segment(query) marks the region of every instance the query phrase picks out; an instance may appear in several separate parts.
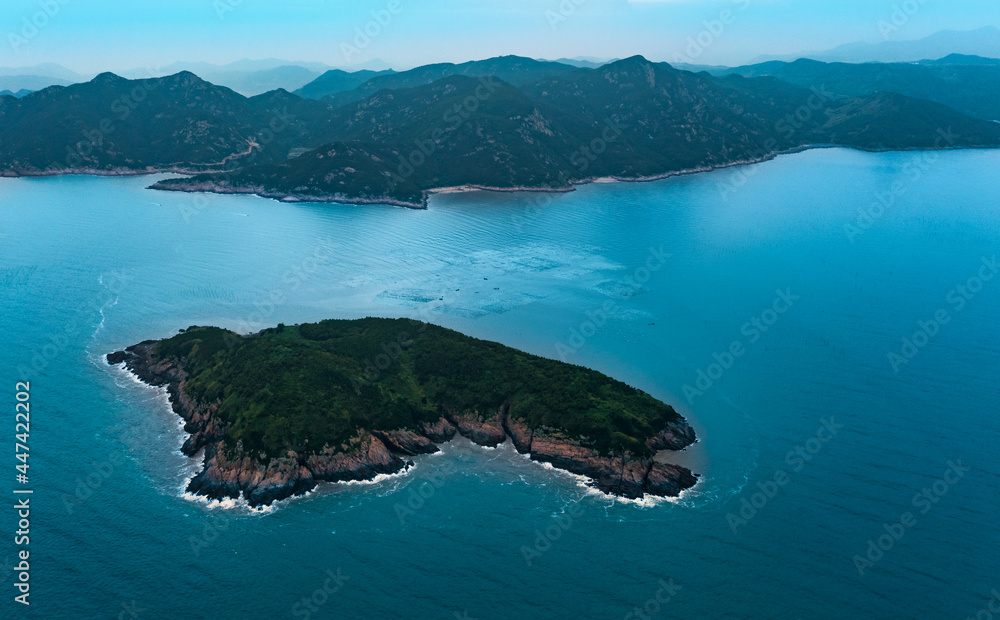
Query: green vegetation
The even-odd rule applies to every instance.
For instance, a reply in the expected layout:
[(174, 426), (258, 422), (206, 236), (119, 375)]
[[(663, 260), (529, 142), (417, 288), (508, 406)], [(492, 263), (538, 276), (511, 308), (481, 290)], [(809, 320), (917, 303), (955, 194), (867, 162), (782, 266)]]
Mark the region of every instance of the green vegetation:
[[(878, 92), (848, 97), (767, 77), (713, 76), (676, 70), (669, 65), (634, 57), (596, 68), (564, 71), (515, 86), (500, 79), (452, 75), (428, 84), (375, 92), (361, 101), (349, 102), (350, 98), (379, 84), (404, 83), (411, 72), (375, 77), (360, 88), (324, 99), (341, 105), (331, 114), (338, 142), (326, 144), (286, 162), (245, 167), (234, 174), (165, 180), (154, 188), (236, 191), (249, 189), (273, 197), (298, 196), (371, 201), (379, 198), (421, 205), (425, 190), (454, 186), (565, 188), (572, 182), (597, 177), (637, 178), (763, 159), (776, 153), (809, 145), (838, 145), (870, 150), (1000, 146), (1000, 125), (966, 115), (935, 102)], [(951, 128), (948, 141), (943, 140), (940, 129)]]
[(921, 63), (827, 63), (805, 59), (789, 63), (777, 61), (730, 69), (713, 70), (717, 75), (736, 74), (748, 77), (772, 76), (788, 83), (808, 88), (816, 87), (840, 97), (853, 97), (884, 93), (893, 93), (940, 103), (965, 114), (985, 120), (1000, 120), (1000, 61), (989, 59), (953, 56), (936, 61)]
[(187, 191), (251, 192), (279, 198), (422, 204), (428, 189), (467, 185), (504, 188), (566, 188), (573, 182), (599, 177), (637, 178), (758, 160), (782, 151), (818, 144), (873, 150), (1000, 146), (996, 97), (1000, 67), (991, 65), (841, 65), (810, 62), (774, 63), (733, 70), (723, 76), (684, 71), (637, 56), (589, 70), (510, 56), (468, 63), (429, 65), (401, 73), (330, 72), (302, 92), (322, 99), (308, 99), (279, 90), (248, 98), (185, 73), (148, 80), (126, 80), (105, 72), (86, 84), (48, 88), (20, 98), (0, 97), (0, 124), (4, 127), (0, 174), (36, 174), (78, 169), (111, 172), (178, 170), (203, 173), (191, 178), (161, 180), (154, 188)]
[(534, 356), (499, 344), (478, 340), (447, 329), (411, 320), (366, 318), (359, 320), (334, 320), (295, 326), (280, 326), (246, 337), (216, 327), (193, 327), (158, 344), (154, 353), (158, 359), (179, 359), (188, 375), (188, 395), (205, 404), (219, 403), (217, 414), (228, 426), (226, 445), (232, 447), (241, 440), (245, 449), (275, 456), (291, 449), (305, 455), (319, 451), (325, 445), (342, 446), (360, 430), (415, 429), (417, 422), (437, 422), (443, 407), (456, 414), (479, 412), (487, 417), (507, 403), (512, 418), (522, 420), (531, 428), (545, 427), (578, 439), (606, 455), (624, 450), (648, 455), (645, 440), (680, 418), (673, 409), (646, 394), (593, 370)]

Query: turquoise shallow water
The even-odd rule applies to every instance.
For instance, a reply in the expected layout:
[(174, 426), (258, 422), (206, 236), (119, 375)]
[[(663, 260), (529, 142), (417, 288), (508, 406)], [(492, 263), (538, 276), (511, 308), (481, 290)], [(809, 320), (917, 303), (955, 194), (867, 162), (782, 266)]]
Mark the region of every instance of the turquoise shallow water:
[[(999, 584), (1000, 382), (1000, 278), (975, 283), (1000, 245), (997, 151), (868, 154), (826, 149), (781, 158), (765, 164), (643, 184), (590, 185), (566, 195), (472, 193), (434, 196), (427, 212), (385, 207), (283, 204), (253, 197), (197, 196), (145, 191), (152, 178), (0, 179), (0, 301), (4, 342), (0, 350), (0, 385), (13, 403), (15, 380), (31, 379), (32, 595), (28, 618), (456, 618), (623, 618), (638, 606), (656, 618), (966, 618), (984, 608)], [(698, 487), (678, 502), (642, 507), (588, 494), (574, 478), (527, 461), (506, 447), (491, 452), (457, 441), (407, 474), (369, 485), (329, 486), (262, 515), (185, 499), (179, 492), (195, 463), (176, 452), (183, 438), (162, 394), (99, 362), (104, 353), (193, 324), (216, 324), (248, 332), (274, 324), (368, 315), (417, 317), (539, 354), (591, 366), (643, 388), (689, 416), (703, 441), (676, 458), (704, 475)], [(12, 584), (14, 512), (1, 513), (0, 573)], [(855, 563), (889, 530), (898, 534), (871, 566)], [(11, 617), (15, 589), (7, 584), (0, 615)], [(15, 487), (12, 454), (0, 490)], [(949, 321), (936, 329), (929, 322), (941, 310)], [(892, 368), (890, 352), (913, 358)], [(949, 460), (969, 470), (946, 476)], [(934, 336), (916, 336), (921, 320)], [(904, 350), (904, 337), (923, 345)]]

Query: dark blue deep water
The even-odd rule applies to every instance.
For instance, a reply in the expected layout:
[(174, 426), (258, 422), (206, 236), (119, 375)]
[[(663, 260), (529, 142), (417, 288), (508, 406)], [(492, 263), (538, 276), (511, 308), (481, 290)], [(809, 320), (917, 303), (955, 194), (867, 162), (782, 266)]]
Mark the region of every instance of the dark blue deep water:
[[(469, 193), (434, 196), (427, 211), (328, 204), (284, 204), (254, 197), (200, 196), (146, 191), (153, 178), (0, 179), (0, 400), (6, 402), (0, 492), (14, 498), (14, 384), (31, 381), (31, 604), (26, 617), (45, 618), (967, 618), (985, 608), (1000, 585), (1000, 421), (1000, 280), (990, 267), (1000, 249), (999, 151), (870, 154), (826, 149), (782, 158), (764, 164), (643, 184), (594, 184), (563, 195)], [(177, 451), (184, 437), (162, 394), (101, 363), (105, 353), (194, 324), (215, 324), (247, 332), (275, 324), (369, 315), (417, 317), (538, 354), (598, 368), (676, 406), (697, 428), (701, 442), (675, 459), (702, 473), (700, 485), (678, 501), (638, 506), (591, 494), (572, 477), (527, 461), (508, 447), (488, 451), (458, 440), (405, 475), (365, 485), (330, 486), (261, 514), (182, 497), (182, 487), (196, 465)], [(15, 510), (0, 509), (1, 617), (13, 616)]]

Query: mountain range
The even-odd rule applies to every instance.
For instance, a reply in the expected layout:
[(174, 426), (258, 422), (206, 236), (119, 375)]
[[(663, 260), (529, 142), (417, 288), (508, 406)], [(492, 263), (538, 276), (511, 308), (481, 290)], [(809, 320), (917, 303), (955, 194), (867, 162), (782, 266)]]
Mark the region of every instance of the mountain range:
[[(19, 98), (0, 96), (0, 175), (36, 175), (83, 171), (104, 174), (128, 174), (170, 170), (195, 175), (156, 183), (158, 189), (252, 193), (290, 200), (331, 200), (424, 206), (428, 190), (455, 186), (563, 190), (593, 178), (641, 179), (763, 160), (782, 152), (818, 145), (837, 145), (869, 150), (1000, 146), (1000, 124), (991, 122), (988, 104), (974, 105), (977, 93), (989, 92), (993, 83), (967, 83), (948, 72), (996, 69), (989, 64), (876, 65), (876, 78), (822, 63), (774, 63), (718, 75), (685, 71), (637, 56), (591, 69), (507, 56), (478, 62), (430, 65), (409, 71), (350, 77), (328, 73), (308, 99), (281, 89), (249, 98), (185, 71), (161, 78), (130, 80), (105, 72), (85, 84), (48, 88)], [(938, 73), (933, 84), (911, 70)], [(876, 87), (881, 78), (893, 88)]]
[[(901, 62), (915, 62), (924, 59), (939, 58), (951, 54), (961, 54), (986, 57), (1000, 57), (1000, 29), (993, 26), (989, 26), (969, 31), (943, 30), (924, 38), (913, 40), (885, 40), (878, 43), (858, 42), (841, 45), (829, 50), (803, 52), (792, 54), (760, 56), (754, 60), (758, 63), (775, 60), (782, 61), (792, 61), (803, 58), (827, 62), (844, 62), (855, 63), (878, 62), (890, 63)], [(885, 36), (892, 36), (896, 32), (890, 27), (886, 27)]]
[(939, 60), (916, 63), (825, 63), (812, 60), (800, 59), (790, 63), (775, 61), (731, 69), (711, 69), (711, 73), (718, 75), (736, 74), (748, 77), (772, 76), (782, 81), (808, 88), (821, 86), (840, 96), (862, 96), (882, 92), (893, 92), (916, 98), (942, 103), (959, 111), (986, 120), (1000, 120), (1000, 60), (960, 55), (950, 55)]

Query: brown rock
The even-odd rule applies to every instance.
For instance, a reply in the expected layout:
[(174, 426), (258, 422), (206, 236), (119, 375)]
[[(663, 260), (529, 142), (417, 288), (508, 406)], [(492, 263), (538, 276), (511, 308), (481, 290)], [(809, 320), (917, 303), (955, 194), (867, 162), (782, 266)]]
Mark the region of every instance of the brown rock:
[(336, 451), (328, 446), (320, 453), (308, 457), (305, 466), (312, 471), (314, 479), (332, 482), (354, 480), (370, 480), (379, 474), (396, 472), (405, 467), (405, 463), (397, 457), (375, 436), (363, 431), (361, 435), (351, 440), (351, 444), (346, 452)]
[(448, 420), (443, 416), (435, 423), (431, 424), (424, 422), (418, 422), (417, 427), (419, 432), (435, 443), (442, 443), (452, 440), (458, 429)]
[(507, 434), (511, 439), (514, 446), (519, 453), (524, 454), (531, 452), (533, 431), (521, 420), (512, 417), (508, 415), (503, 418), (503, 426)]
[(669, 497), (676, 497), (685, 489), (693, 487), (697, 482), (697, 477), (687, 468), (675, 465), (654, 462), (647, 476), (644, 488), (646, 492), (655, 495)]
[(427, 437), (408, 430), (397, 430), (388, 432), (378, 431), (374, 432), (375, 436), (392, 451), (397, 453), (411, 456), (419, 454), (429, 454), (438, 452), (439, 450), (436, 444), (432, 440)]
[(455, 413), (446, 410), (445, 415), (452, 424), (456, 426), (460, 434), (481, 446), (494, 447), (504, 442), (507, 437), (503, 427), (503, 420), (506, 415), (506, 406), (502, 406), (492, 415), (484, 416), (476, 412)]
[(696, 442), (696, 435), (694, 429), (688, 424), (682, 420), (678, 422), (671, 423), (663, 430), (648, 440), (647, 444), (654, 453), (660, 450), (672, 450), (677, 451), (683, 449)]

